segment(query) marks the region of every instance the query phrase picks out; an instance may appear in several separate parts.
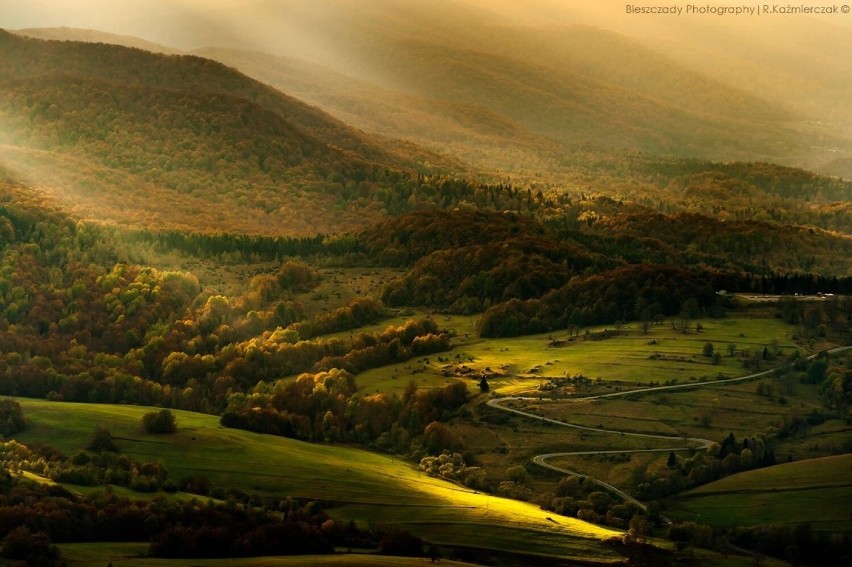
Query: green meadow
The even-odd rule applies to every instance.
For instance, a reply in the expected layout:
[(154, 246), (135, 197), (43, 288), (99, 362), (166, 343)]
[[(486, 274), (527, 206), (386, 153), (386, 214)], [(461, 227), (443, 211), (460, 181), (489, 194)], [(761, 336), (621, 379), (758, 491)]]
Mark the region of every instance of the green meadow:
[[(616, 330), (613, 326), (587, 328), (591, 336), (606, 330), (617, 331), (618, 335), (601, 340), (584, 339), (585, 329), (571, 341), (566, 331), (510, 338), (488, 339), (476, 337), (476, 316), (434, 316), (439, 325), (455, 333), (452, 350), (420, 359), (367, 371), (358, 375), (358, 383), (367, 391), (401, 391), (412, 379), (421, 387), (442, 387), (451, 380), (440, 372), (447, 366), (465, 365), (475, 371), (491, 370), (498, 375), (489, 380), (493, 392), (509, 395), (533, 391), (549, 379), (581, 374), (590, 378), (641, 384), (672, 381), (685, 382), (743, 375), (745, 371), (739, 357), (728, 355), (728, 344), (734, 344), (738, 355), (741, 351), (760, 352), (774, 341), (783, 352), (790, 352), (796, 348), (792, 340), (796, 328), (776, 319), (741, 316), (693, 321), (692, 330), (685, 334), (673, 329), (669, 322), (651, 326), (645, 334), (638, 323), (627, 324)], [(701, 352), (708, 341), (721, 356), (716, 365)], [(375, 327), (382, 328), (397, 321), (393, 319)], [(703, 324), (702, 332), (695, 331), (695, 323)], [(562, 346), (550, 346), (553, 341)]]
[(141, 417), (152, 408), (131, 406), (79, 404), (20, 399), (29, 424), (27, 430), (15, 436), (20, 442), (46, 442), (69, 454), (83, 448), (96, 425), (108, 428), (122, 451), (139, 460), (161, 461), (175, 479), (194, 473), (205, 474), (213, 487), (232, 488), (263, 495), (316, 499), (334, 503), (327, 511), (335, 518), (400, 526), (433, 543), (466, 545), (509, 552), (531, 552), (542, 555), (581, 558), (585, 561), (606, 563), (619, 557), (599, 542), (620, 533), (566, 517), (555, 523), (535, 505), (491, 496), (420, 474), (412, 464), (387, 456), (343, 446), (314, 444), (220, 427), (216, 416), (173, 410), (179, 426), (176, 434), (153, 436), (142, 432)]
[(852, 454), (848, 454), (800, 461), (736, 474), (689, 491), (671, 500), (668, 505), (668, 511), (673, 517), (721, 526), (746, 526), (772, 523), (785, 524), (810, 523), (814, 530), (850, 533), (852, 527)]
[[(740, 436), (753, 434), (776, 425), (788, 414), (803, 414), (823, 407), (816, 387), (791, 382), (785, 378), (765, 377), (760, 379), (716, 385), (712, 383), (691, 389), (651, 392), (640, 395), (603, 399), (575, 401), (566, 400), (534, 404), (529, 407), (539, 408), (543, 415), (581, 425), (629, 432), (668, 435), (686, 435), (719, 441), (731, 431)], [(770, 397), (758, 395), (756, 391), (760, 383), (772, 386), (777, 394)], [(795, 396), (796, 404), (781, 401), (779, 395), (789, 387), (794, 388), (794, 393), (786, 393), (790, 397)]]
[[(122, 451), (137, 459), (162, 461), (174, 479), (202, 472), (213, 486), (263, 495), (328, 501), (327, 512), (336, 519), (402, 527), (437, 545), (484, 549), (550, 560), (557, 557), (590, 564), (609, 564), (624, 559), (600, 541), (620, 533), (540, 510), (537, 506), (492, 496), (420, 474), (414, 465), (396, 458), (342, 445), (314, 444), (220, 427), (216, 416), (173, 410), (178, 420), (178, 432), (158, 437), (144, 433), (140, 418), (152, 408), (121, 405), (78, 404), (20, 399), (30, 426), (16, 439), (48, 443), (69, 454), (85, 447), (95, 426), (108, 427)], [(703, 330), (682, 334), (667, 324), (652, 326), (646, 335), (636, 324), (621, 326), (618, 335), (601, 340), (568, 339), (564, 332), (506, 339), (481, 339), (475, 335), (476, 318), (416, 312), (403, 312), (363, 330), (382, 330), (412, 317), (431, 316), (454, 333), (452, 350), (358, 374), (357, 381), (364, 391), (401, 391), (412, 379), (422, 388), (441, 387), (460, 378), (442, 374), (442, 370), (494, 371), (488, 382), (497, 394), (538, 393), (538, 387), (552, 378), (580, 374), (604, 381), (594, 387), (602, 393), (654, 382), (693, 382), (745, 375), (740, 351), (758, 352), (774, 341), (784, 353), (792, 352), (794, 328), (774, 319), (731, 318), (702, 320)], [(609, 399), (510, 402), (527, 411), (570, 423), (612, 430), (722, 440), (731, 430), (739, 437), (767, 429), (792, 411), (804, 413), (823, 405), (814, 388), (766, 377), (754, 381)], [(492, 478), (499, 480), (507, 466), (529, 462), (534, 455), (545, 452), (643, 449), (676, 446), (675, 442), (569, 429), (512, 415), (502, 427), (487, 430), (493, 438), (479, 444), (485, 429), (456, 424)], [(802, 508), (810, 510), (803, 520), (822, 530), (850, 529), (850, 518), (835, 510), (825, 514), (827, 504), (840, 501), (849, 510), (849, 486), (817, 485), (800, 489), (764, 490), (744, 488), (735, 493), (690, 493), (674, 501), (672, 516), (726, 526), (725, 510), (738, 509), (738, 524), (759, 523)], [(666, 453), (563, 457), (549, 461), (631, 490), (636, 469), (651, 470), (664, 465)], [(61, 547), (68, 564), (161, 565), (165, 562), (139, 556), (148, 547), (135, 544), (74, 544)], [(814, 443), (842, 442), (849, 431), (825, 424), (818, 439), (795, 439), (787, 451), (799, 458), (814, 449)], [(322, 558), (323, 564), (382, 565), (383, 558), (353, 554)], [(315, 565), (313, 558), (259, 558), (240, 561), (246, 565)], [(553, 475), (533, 476), (535, 489), (552, 490)], [(707, 341), (722, 355), (717, 366), (701, 353)], [(756, 382), (776, 383), (774, 396), (757, 396)], [(777, 401), (788, 387), (795, 406)], [(149, 498), (126, 489), (113, 487), (121, 496)], [(172, 562), (168, 565), (217, 564), (221, 561)], [(85, 495), (99, 489), (69, 486)], [(727, 344), (736, 344), (737, 356), (728, 355)], [(477, 391), (477, 380), (469, 378), (469, 391)], [(740, 502), (754, 514), (740, 514)], [(168, 498), (195, 498), (181, 492)], [(603, 332), (604, 327), (588, 329), (591, 334)], [(794, 503), (783, 498), (795, 494)]]

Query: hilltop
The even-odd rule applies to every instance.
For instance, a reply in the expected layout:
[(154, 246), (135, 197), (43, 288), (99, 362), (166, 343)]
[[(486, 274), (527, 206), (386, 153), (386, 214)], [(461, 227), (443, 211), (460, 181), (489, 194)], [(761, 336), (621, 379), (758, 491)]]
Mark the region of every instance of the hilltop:
[[(2, 164), (13, 177), (49, 192), (85, 217), (132, 224), (252, 233), (301, 234), (341, 230), (379, 216), (381, 207), (371, 204), (373, 192), (382, 187), (408, 182), (424, 158), (400, 143), (391, 146), (347, 126), (320, 111), (250, 79), (216, 62), (192, 56), (166, 56), (114, 45), (34, 40), (0, 31), (2, 82)], [(362, 202), (343, 209), (342, 204), (363, 198)]]
[[(764, 68), (755, 69), (728, 58), (735, 75), (720, 73), (708, 53), (729, 51), (699, 36), (704, 52), (688, 47), (683, 33), (663, 46), (647, 37), (647, 32), (592, 23), (559, 7), (554, 23), (528, 22), (511, 15), (450, 0), (431, 5), (372, 0), (353, 7), (337, 1), (309, 7), (292, 2), (255, 4), (264, 15), (264, 22), (255, 21), (252, 10), (218, 9), (212, 17), (226, 18), (234, 33), (224, 37), (201, 25), (179, 40), (166, 34), (162, 39), (222, 62), (324, 110), (347, 123), (367, 131), (408, 140), (443, 154), (456, 156), (475, 170), (537, 180), (545, 170), (548, 178), (576, 182), (576, 169), (563, 158), (580, 150), (598, 153), (640, 151), (655, 155), (724, 160), (761, 160), (815, 168), (826, 173), (848, 175), (843, 162), (851, 145), (843, 124), (845, 72), (830, 54), (823, 57), (837, 73), (811, 72), (826, 111), (819, 114), (799, 83), (786, 95), (777, 94), (801, 68), (788, 66), (778, 54), (777, 38), (767, 39)], [(133, 44), (130, 39), (105, 36), (97, 40)], [(87, 34), (69, 30), (67, 38), (84, 38)], [(270, 35), (275, 24), (288, 33)], [(744, 77), (759, 76), (757, 86)]]
[[(822, 20), (751, 22), (686, 17), (675, 27), (668, 20), (625, 18), (623, 7), (613, 2), (581, 7), (543, 0), (522, 11), (506, 3), (445, 1), (427, 3), (374, 0), (353, 4), (338, 0), (307, 5), (299, 1), (270, 2), (258, 0), (237, 7), (224, 4), (201, 11), (190, 6), (143, 15), (114, 29), (184, 50), (214, 48), (244, 71), (288, 92), (301, 82), (305, 88), (297, 94), (341, 117), (348, 113), (365, 125), (376, 120), (383, 105), (402, 110), (394, 118), (394, 138), (412, 130), (418, 115), (424, 111), (443, 123), (445, 116), (433, 110), (444, 104), (471, 108), (470, 126), (488, 128), (489, 115), (511, 123), (538, 138), (569, 148), (590, 147), (599, 150), (639, 150), (660, 154), (726, 160), (766, 160), (848, 175), (836, 159), (849, 156), (848, 111), (849, 73), (842, 54), (848, 51), (848, 33), (840, 25)], [(553, 170), (560, 152), (523, 151), (523, 159), (494, 150), (479, 157), (469, 143), (462, 150), (491, 170), (516, 171), (535, 154)], [(356, 88), (322, 92), (328, 85), (325, 74), (287, 65), (292, 60), (330, 70), (353, 81)], [(278, 62), (245, 54), (248, 50), (284, 58)], [(413, 107), (399, 96), (422, 98), (424, 108)], [(363, 84), (377, 88), (374, 96), (364, 96)]]

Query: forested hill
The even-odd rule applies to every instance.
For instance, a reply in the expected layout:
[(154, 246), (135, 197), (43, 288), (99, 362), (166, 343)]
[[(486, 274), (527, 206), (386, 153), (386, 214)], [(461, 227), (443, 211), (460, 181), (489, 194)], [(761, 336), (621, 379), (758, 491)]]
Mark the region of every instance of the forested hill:
[[(134, 224), (251, 233), (299, 234), (335, 231), (356, 226), (383, 214), (374, 197), (377, 189), (408, 181), (418, 170), (420, 159), (441, 163), (435, 156), (420, 157), (401, 144), (387, 144), (353, 129), (319, 111), (216, 62), (192, 56), (167, 56), (113, 45), (35, 40), (0, 31), (0, 163), (21, 182), (49, 188), (81, 216)], [(129, 216), (113, 216), (115, 208), (131, 211)]]
[[(205, 35), (204, 24), (193, 22), (192, 28), (205, 36), (197, 38), (192, 52), (219, 61), (313, 105), (360, 129), (405, 140), (460, 159), (471, 167), (528, 181), (546, 177), (563, 180), (576, 179), (576, 164), (563, 162), (564, 156), (582, 149), (605, 153), (642, 150), (651, 154), (729, 160), (763, 160), (815, 167), (824, 172), (848, 175), (841, 161), (849, 144), (844, 135), (814, 125), (771, 97), (749, 94), (745, 85), (710, 79), (705, 71), (680, 63), (630, 35), (582, 25), (527, 26), (500, 19), (491, 9), (472, 12), (469, 3), (456, 1), (421, 3), (375, 0), (359, 2), (357, 6), (335, 0), (321, 5), (280, 1), (264, 23), (243, 21), (242, 10), (228, 19), (246, 27), (245, 39), (228, 49), (229, 38)], [(18, 31), (25, 35), (123, 44), (158, 51), (168, 49), (136, 38), (82, 30), (61, 28)], [(819, 92), (833, 92), (824, 107), (842, 109), (831, 81), (815, 81)], [(786, 78), (774, 75), (774, 92), (784, 91)], [(301, 49), (299, 40), (309, 28), (311, 49)], [(258, 29), (266, 26), (275, 31), (265, 44)]]
[[(678, 310), (683, 299), (662, 301), (668, 292), (661, 289), (702, 288), (705, 308), (713, 306), (713, 290), (798, 292), (845, 291), (850, 284), (848, 258), (852, 253), (851, 239), (815, 229), (804, 229), (751, 221), (723, 221), (688, 213), (661, 215), (634, 205), (611, 204), (608, 213), (593, 223), (567, 227), (552, 219), (543, 224), (514, 213), (468, 212), (461, 211), (407, 214), (365, 229), (356, 237), (363, 252), (382, 264), (409, 267), (406, 275), (386, 285), (382, 298), (387, 305), (427, 305), (464, 313), (476, 313), (493, 306), (489, 313), (511, 313), (520, 323), (521, 311), (541, 322), (498, 331), (490, 322), (487, 333), (510, 334), (567, 326), (571, 311), (565, 314), (564, 302), (576, 307), (581, 294), (599, 299), (600, 273), (617, 284), (615, 288), (642, 287), (647, 280), (665, 276), (651, 303), (661, 303), (667, 316)], [(592, 312), (583, 315), (585, 322), (606, 322), (632, 317), (636, 296), (617, 313)], [(555, 310), (546, 325), (537, 304), (520, 310), (514, 301), (540, 299)]]

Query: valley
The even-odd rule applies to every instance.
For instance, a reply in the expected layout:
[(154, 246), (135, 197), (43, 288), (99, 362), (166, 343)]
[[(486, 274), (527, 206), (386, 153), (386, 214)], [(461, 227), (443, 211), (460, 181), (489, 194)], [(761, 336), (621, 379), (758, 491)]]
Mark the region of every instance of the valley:
[(843, 565), (852, 557), (849, 472), (852, 437), (852, 186), (847, 22), (804, 18), (800, 22), (684, 19), (676, 30), (656, 20), (629, 20), (613, 1), (583, 8), (552, 0), (512, 2), (364, 0), (154, 3), (128, 2), (122, 19), (96, 1), (76, 14), (50, 0), (28, 10), (0, 1), (0, 558), (16, 565), (456, 565)]

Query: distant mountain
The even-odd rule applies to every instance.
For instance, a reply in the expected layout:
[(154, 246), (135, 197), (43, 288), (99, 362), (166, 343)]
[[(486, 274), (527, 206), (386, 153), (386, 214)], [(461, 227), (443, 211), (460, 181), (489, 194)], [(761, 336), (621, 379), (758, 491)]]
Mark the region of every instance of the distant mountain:
[[(445, 172), (490, 183), (505, 182), (544, 191), (545, 200), (569, 189), (570, 211), (561, 205), (544, 216), (568, 214), (570, 222), (601, 215), (599, 196), (641, 204), (667, 214), (682, 210), (724, 219), (756, 219), (786, 224), (803, 224), (850, 233), (850, 184), (822, 178), (800, 170), (749, 163), (724, 165), (703, 160), (682, 160), (645, 153), (596, 148), (591, 142), (559, 141), (488, 105), (450, 101), (439, 92), (419, 94), (384, 86), (303, 59), (235, 49), (207, 48), (194, 53), (219, 60), (315, 106), (307, 105), (206, 58), (186, 55), (158, 56), (138, 50), (76, 43), (37, 42), (9, 36), (3, 81), (10, 96), (0, 100), (0, 120), (8, 121), (0, 151), (7, 169), (28, 183), (64, 189), (54, 193), (81, 216), (178, 229), (291, 235), (335, 232), (363, 225), (389, 214), (432, 207), (481, 207), (516, 210), (528, 201), (514, 197), (493, 202), (473, 186), (448, 194), (436, 180), (416, 175)], [(770, 124), (783, 124), (783, 111), (694, 74), (685, 73), (671, 80), (672, 92), (682, 92), (695, 82), (701, 92), (696, 101), (671, 97), (684, 116), (716, 103), (724, 113), (724, 92), (736, 97), (731, 114), (743, 108)], [(577, 27), (572, 58), (581, 78), (608, 64), (606, 57), (580, 47), (597, 44), (611, 56), (630, 46), (629, 40), (602, 30)], [(644, 56), (661, 73), (665, 62), (647, 50), (623, 57), (631, 64), (618, 78), (619, 85), (584, 79), (577, 85), (596, 85), (612, 98), (645, 89), (644, 101), (652, 101), (656, 82), (636, 70)], [(523, 65), (539, 51), (531, 34), (525, 44), (514, 42), (516, 54), (480, 56), (506, 62), (517, 71), (495, 79), (520, 88), (522, 72), (548, 74), (555, 61)], [(597, 116), (603, 132), (587, 131), (598, 139), (643, 131), (627, 120), (619, 130), (602, 110)], [(99, 42), (138, 43), (132, 38), (88, 31), (56, 30), (56, 36), (77, 35)], [(543, 122), (549, 106), (521, 105), (530, 119)], [(798, 143), (773, 137), (777, 132), (768, 127), (764, 134), (768, 144)], [(525, 88), (533, 99), (544, 91), (541, 83)], [(511, 97), (497, 93), (488, 100), (513, 104)], [(836, 170), (850, 162), (838, 155), (833, 162)], [(485, 92), (468, 76), (470, 92)], [(480, 74), (499, 67), (481, 66)]]
[[(352, 14), (341, 8), (345, 15), (323, 27), (304, 21), (304, 27), (319, 35), (314, 40), (327, 48), (313, 53), (292, 49), (285, 60), (220, 49), (199, 51), (323, 108), (335, 115), (369, 127), (384, 105), (404, 109), (386, 124), (390, 135), (411, 138), (418, 114), (430, 113), (430, 123), (445, 124), (449, 109), (468, 109), (466, 130), (480, 129), (480, 136), (488, 138), (495, 119), (525, 134), (515, 147), (524, 148), (531, 137), (539, 138), (537, 145), (562, 154), (580, 146), (600, 150), (639, 150), (661, 155), (697, 156), (718, 159), (774, 159), (804, 152), (798, 135), (789, 125), (794, 116), (779, 107), (690, 70), (627, 38), (598, 29), (576, 26), (547, 29), (510, 27), (471, 21), (457, 36), (448, 22), (441, 27), (422, 15), (392, 17), (386, 13)], [(356, 88), (338, 88), (327, 83), (327, 74), (315, 66), (291, 64), (300, 56), (334, 71)], [(485, 166), (511, 172), (518, 166), (509, 159), (495, 158)], [(440, 133), (431, 140), (445, 144)], [(419, 132), (418, 143), (430, 135)], [(388, 10), (402, 10), (396, 2)], [(428, 36), (417, 30), (430, 29)]]
[[(75, 205), (83, 216), (147, 225), (271, 234), (299, 234), (334, 231), (357, 226), (383, 215), (370, 196), (378, 188), (403, 181), (425, 167), (418, 159), (441, 165), (441, 157), (424, 155), (401, 143), (390, 144), (353, 129), (318, 110), (259, 83), (219, 63), (192, 56), (168, 56), (112, 45), (34, 40), (0, 31), (0, 156), (3, 166), (31, 185), (48, 187)], [(111, 215), (115, 209), (129, 209), (128, 214)]]
[[(532, 144), (543, 148), (560, 146), (563, 153), (579, 146), (603, 150), (641, 150), (657, 154), (739, 158), (760, 158), (796, 152), (793, 132), (783, 130), (784, 114), (752, 99), (737, 116), (714, 114), (711, 109), (695, 110), (701, 103), (680, 104), (582, 74), (500, 56), (424, 44), (399, 44), (387, 49), (396, 60), (394, 78), (376, 86), (351, 78), (329, 86), (326, 74), (315, 74), (315, 67), (289, 65), (287, 60), (222, 50), (203, 50), (198, 53), (226, 62), (263, 81), (323, 107), (336, 116), (369, 126), (386, 109), (400, 110), (384, 121), (388, 135), (445, 143), (459, 124), (487, 144), (499, 144), (504, 136), (522, 134), (512, 146), (524, 147)], [(705, 100), (715, 96), (705, 81), (696, 83), (695, 91)], [(456, 128), (436, 132), (435, 124), (445, 125), (450, 120)], [(700, 98), (682, 90), (677, 96), (685, 100)], [(726, 92), (733, 100), (750, 99), (737, 93)], [(725, 107), (721, 95), (715, 105)], [(501, 169), (511, 170), (512, 165), (507, 163)]]
[[(743, 28), (766, 41), (762, 48), (749, 39), (736, 39), (740, 24), (684, 18), (681, 26), (623, 17), (624, 8), (609, 1), (603, 8), (546, 0), (528, 2), (522, 10), (508, 2), (366, 0), (355, 3), (345, 1), (258, 0), (232, 5), (222, 3), (194, 11), (189, 7), (137, 17), (124, 28), (145, 31), (146, 37), (185, 49), (212, 47), (264, 52), (321, 66), (353, 79), (354, 92), (339, 91), (304, 99), (340, 117), (375, 124), (378, 106), (408, 109), (386, 123), (402, 123), (391, 135), (405, 137), (424, 113), (439, 124), (447, 123), (445, 116), (430, 109), (473, 108), (466, 132), (482, 121), (487, 129), (494, 117), (524, 133), (544, 139), (538, 160), (581, 147), (602, 150), (628, 150), (723, 160), (766, 160), (801, 166), (823, 165), (852, 152), (849, 131), (834, 122), (819, 125), (803, 100), (801, 73), (831, 116), (840, 116), (842, 93), (850, 94), (839, 55), (827, 52), (818, 60), (827, 62), (825, 70), (801, 69), (803, 57), (784, 57), (790, 46), (813, 40), (824, 46), (837, 35), (830, 23), (809, 21), (800, 34), (792, 24), (780, 24), (781, 34)], [(327, 83), (324, 74), (268, 61), (250, 61), (251, 75), (284, 90), (300, 82), (308, 87), (297, 96), (321, 92)], [(521, 169), (532, 152), (524, 143), (502, 158), (493, 150), (480, 157), (479, 165), (508, 172)], [(744, 61), (734, 74), (719, 73), (713, 61), (738, 55)], [(454, 144), (444, 150), (476, 157), (475, 148)], [(359, 95), (363, 85), (375, 87), (372, 97)], [(795, 95), (778, 94), (794, 84)]]
[(440, 153), (454, 156), (486, 174), (532, 171), (544, 161), (551, 172), (560, 166), (552, 157), (566, 152), (566, 147), (535, 133), (520, 123), (501, 113), (481, 105), (450, 101), (436, 97), (405, 93), (338, 72), (322, 65), (288, 57), (276, 56), (259, 52), (220, 48), (208, 48), (193, 51), (198, 55), (222, 62), (311, 104), (360, 129), (391, 137), (405, 139)]
[(180, 50), (167, 47), (163, 45), (133, 36), (114, 34), (97, 30), (66, 27), (56, 28), (28, 28), (17, 30), (11, 30), (14, 34), (45, 40), (70, 41), (111, 44), (140, 49), (156, 53), (171, 54), (181, 54)]
[[(767, 35), (767, 45), (748, 49), (763, 61), (761, 70), (748, 58), (730, 62), (736, 72), (721, 73), (714, 61), (734, 59), (734, 50), (712, 40), (721, 36), (747, 49), (734, 31), (687, 22), (695, 32), (694, 42), (683, 32), (666, 33), (648, 23), (630, 28), (615, 17), (610, 30), (585, 12), (542, 0), (539, 18), (518, 14), (496, 4), (486, 7), (450, 0), (427, 3), (390, 0), (366, 0), (355, 5), (337, 0), (309, 4), (288, 0), (276, 2), (251, 2), (239, 8), (209, 9), (190, 26), (188, 13), (171, 14), (170, 27), (186, 31), (180, 36), (156, 32), (185, 46), (211, 44), (193, 53), (221, 61), (366, 131), (407, 140), (461, 160), (473, 169), (531, 180), (576, 181), (576, 167), (565, 166), (563, 156), (578, 152), (642, 151), (661, 156), (683, 156), (717, 160), (772, 161), (850, 177), (845, 161), (852, 153), (845, 98), (852, 90), (837, 56), (825, 53), (826, 70), (805, 70), (783, 58), (782, 41)], [(227, 21), (228, 34), (215, 35), (212, 22)], [(808, 99), (800, 90), (803, 78), (818, 94)], [(131, 44), (131, 39), (105, 36), (96, 40)], [(67, 37), (87, 37), (85, 32), (69, 30)], [(824, 25), (830, 39), (837, 35), (829, 24)], [(822, 23), (808, 23), (817, 36)], [(799, 36), (786, 26), (791, 41)]]

